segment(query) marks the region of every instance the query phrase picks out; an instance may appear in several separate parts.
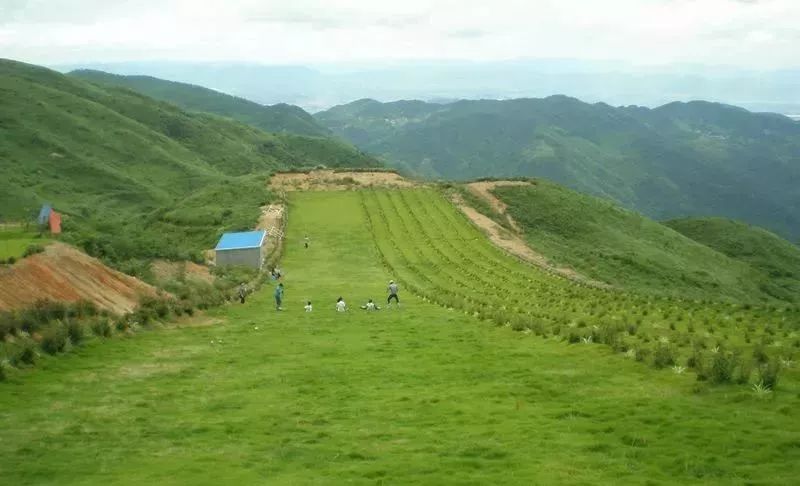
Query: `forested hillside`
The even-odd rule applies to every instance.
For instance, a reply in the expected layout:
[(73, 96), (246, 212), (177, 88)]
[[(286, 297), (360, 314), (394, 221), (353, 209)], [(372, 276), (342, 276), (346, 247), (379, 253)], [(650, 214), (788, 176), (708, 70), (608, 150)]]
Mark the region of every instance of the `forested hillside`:
[(331, 135), (330, 131), (317, 122), (311, 115), (299, 107), (283, 103), (267, 106), (200, 86), (189, 84), (169, 81), (149, 76), (123, 76), (92, 70), (77, 70), (69, 73), (70, 76), (102, 85), (128, 88), (158, 100), (169, 102), (186, 110), (212, 113), (231, 118), (270, 132), (326, 137)]
[(0, 220), (25, 221), (33, 218), (42, 202), (52, 202), (64, 215), (65, 238), (75, 242), (93, 254), (114, 262), (153, 257), (196, 258), (201, 249), (209, 247), (225, 229), (250, 227), (258, 217), (260, 207), (270, 196), (264, 184), (268, 173), (280, 169), (321, 165), (354, 167), (379, 165), (376, 160), (343, 143), (314, 137), (269, 133), (220, 116), (186, 112), (171, 104), (160, 102), (126, 89), (100, 86), (31, 65), (5, 60), (0, 61), (0, 179)]
[(425, 176), (458, 179), (485, 177), (539, 176), (560, 182), (574, 189), (610, 198), (659, 220), (687, 216), (725, 216), (763, 226), (794, 240), (800, 236), (800, 153), (800, 123), (779, 115), (752, 113), (736, 107), (706, 102), (674, 103), (654, 109), (638, 107), (614, 107), (601, 103), (589, 104), (564, 96), (554, 96), (542, 99), (483, 100), (438, 104), (410, 101), (383, 103), (372, 100), (361, 100), (316, 114), (316, 119), (366, 151), (379, 155), (396, 167), (407, 168)]

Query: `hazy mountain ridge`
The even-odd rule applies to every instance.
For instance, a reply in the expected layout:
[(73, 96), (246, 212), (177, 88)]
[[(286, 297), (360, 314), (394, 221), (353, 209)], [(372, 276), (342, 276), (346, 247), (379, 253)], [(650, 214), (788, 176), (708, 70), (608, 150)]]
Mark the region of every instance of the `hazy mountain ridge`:
[(169, 81), (149, 76), (136, 75), (128, 76), (117, 75), (93, 70), (78, 70), (69, 72), (69, 76), (104, 85), (128, 88), (159, 100), (175, 104), (186, 110), (213, 113), (235, 119), (269, 132), (286, 133), (315, 136), (330, 136), (331, 132), (316, 122), (312, 116), (301, 108), (293, 105), (281, 103), (270, 106), (265, 106), (246, 99), (230, 95), (197, 85)]
[(717, 66), (674, 64), (659, 66), (639, 66), (622, 62), (561, 59), (529, 59), (491, 62), (426, 61), (349, 64), (324, 64), (305, 66), (269, 65), (229, 62), (130, 62), (73, 64), (54, 67), (63, 71), (88, 68), (121, 74), (146, 74), (160, 78), (205, 86), (264, 104), (291, 103), (314, 113), (359, 98), (371, 98), (383, 101), (410, 99), (504, 99), (547, 96), (562, 93), (592, 102), (602, 101), (614, 105), (634, 104), (654, 107), (676, 100), (704, 99), (735, 104), (752, 110), (785, 113), (800, 113), (800, 99), (796, 88), (800, 83), (800, 70), (787, 69), (763, 71)]

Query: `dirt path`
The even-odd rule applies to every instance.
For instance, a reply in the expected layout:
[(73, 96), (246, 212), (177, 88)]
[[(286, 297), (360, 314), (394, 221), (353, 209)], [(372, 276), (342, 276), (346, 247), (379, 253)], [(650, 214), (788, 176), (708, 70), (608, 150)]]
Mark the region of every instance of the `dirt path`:
[(515, 221), (506, 212), (507, 206), (490, 191), (496, 187), (501, 186), (508, 186), (531, 185), (531, 183), (522, 181), (492, 181), (488, 182), (478, 182), (467, 184), (468, 190), (488, 203), (503, 217), (505, 217), (514, 231), (510, 231), (492, 219), (468, 205), (459, 194), (454, 194), (451, 199), (454, 204), (478, 227), (483, 231), (496, 246), (521, 259), (545, 270), (556, 274), (573, 281), (600, 288), (610, 288), (609, 284), (591, 279), (570, 268), (558, 266), (549, 261), (545, 256), (532, 249), (524, 239), (521, 230)]
[(44, 252), (24, 259), (10, 267), (0, 268), (0, 310), (6, 310), (26, 307), (41, 299), (71, 302), (83, 299), (94, 302), (98, 307), (117, 313), (131, 312), (138, 304), (139, 298), (144, 295), (156, 295), (156, 289), (146, 283), (105, 266), (102, 262), (85, 254), (70, 246), (56, 242), (47, 246)]
[(281, 228), (285, 213), (285, 207), (283, 204), (273, 203), (275, 204), (270, 204), (261, 208), (262, 213), (256, 226), (257, 229), (269, 230), (273, 228), (277, 229)]
[(297, 172), (277, 173), (270, 180), (269, 185), (271, 189), (280, 191), (317, 190), (353, 190), (368, 187), (391, 187), (396, 188), (415, 187), (417, 183), (404, 178), (395, 172), (379, 171), (370, 172), (360, 171), (346, 171), (340, 172), (332, 170), (316, 170), (307, 172)]
[(497, 187), (502, 186), (528, 186), (534, 183), (526, 181), (481, 181), (466, 184), (466, 186), (471, 193), (487, 202), (496, 212), (503, 216), (511, 227), (518, 233), (522, 233), (521, 229), (513, 218), (506, 212), (507, 208), (506, 204), (494, 195), (491, 191)]
[(273, 265), (280, 254), (282, 248), (287, 214), (286, 205), (278, 203), (273, 203), (261, 208), (262, 213), (257, 224), (256, 229), (261, 229), (266, 230), (268, 234), (265, 245), (266, 261)]

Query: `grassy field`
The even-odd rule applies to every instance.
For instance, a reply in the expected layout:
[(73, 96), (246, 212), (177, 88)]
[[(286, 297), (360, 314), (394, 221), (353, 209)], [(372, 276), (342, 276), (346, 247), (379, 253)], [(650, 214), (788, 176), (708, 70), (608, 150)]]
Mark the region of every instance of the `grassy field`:
[(19, 259), (30, 245), (37, 244), (44, 244), (47, 240), (39, 237), (38, 233), (21, 227), (13, 226), (8, 227), (4, 226), (0, 226), (0, 260), (6, 260), (9, 258)]
[[(0, 388), (0, 477), (9, 484), (218, 484), (222, 483), (317, 484), (614, 484), (793, 484), (800, 455), (800, 430), (797, 425), (800, 387), (790, 374), (773, 393), (761, 398), (747, 387), (698, 385), (694, 375), (652, 370), (603, 346), (569, 345), (551, 334), (545, 339), (432, 303), (436, 288), (422, 282), (428, 278), (450, 282), (449, 290), (477, 287), (489, 296), (495, 292), (471, 274), (447, 281), (449, 270), (429, 266), (438, 253), (419, 244), (425, 234), (390, 235), (385, 232), (422, 218), (444, 217), (450, 222), (436, 244), (473, 242), (459, 251), (477, 251), (515, 275), (526, 272), (539, 283), (554, 280), (504, 258), (449, 212), (438, 195), (424, 191), (400, 193), (307, 193), (292, 195), (285, 259), (285, 312), (275, 312), (269, 286), (242, 305), (224, 307), (188, 325), (88, 345), (56, 359), (45, 359), (36, 370), (15, 373)], [(382, 299), (388, 279), (400, 277), (404, 308), (368, 313), (355, 308), (369, 298)], [(341, 294), (354, 310), (344, 314), (333, 312), (333, 302)], [(402, 204), (427, 203), (425, 211), (411, 216)], [(393, 248), (399, 248), (404, 258), (419, 257), (409, 268)], [(314, 301), (314, 313), (302, 312), (304, 300)], [(378, 208), (390, 217), (387, 225), (379, 225)], [(530, 293), (532, 305), (552, 297)], [(411, 295), (408, 287), (417, 285), (425, 300)], [(313, 240), (308, 251), (301, 247), (306, 232)], [(398, 274), (389, 273), (385, 264), (394, 264)]]

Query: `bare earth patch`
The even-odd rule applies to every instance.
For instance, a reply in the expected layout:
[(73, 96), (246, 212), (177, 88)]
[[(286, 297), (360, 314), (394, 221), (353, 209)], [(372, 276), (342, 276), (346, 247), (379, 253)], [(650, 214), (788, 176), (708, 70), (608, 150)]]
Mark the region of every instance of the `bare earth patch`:
[(533, 250), (523, 238), (521, 229), (513, 218), (506, 212), (507, 206), (491, 192), (497, 186), (509, 186), (532, 185), (528, 181), (486, 181), (467, 184), (468, 189), (475, 195), (486, 201), (499, 214), (506, 219), (514, 232), (510, 231), (499, 224), (495, 221), (468, 205), (459, 194), (452, 195), (452, 202), (477, 226), (483, 231), (496, 246), (521, 259), (545, 270), (561, 276), (570, 280), (601, 288), (611, 288), (608, 284), (588, 278), (571, 268), (556, 265), (551, 262), (543, 255)]
[(373, 172), (353, 171), (315, 170), (315, 171), (295, 173), (277, 173), (271, 178), (269, 185), (270, 189), (288, 191), (323, 190), (351, 190), (368, 187), (380, 187), (401, 188), (416, 187), (417, 183), (406, 179), (394, 172), (378, 171)]
[(27, 307), (38, 300), (47, 299), (57, 301), (72, 302), (84, 299), (94, 302), (98, 307), (117, 313), (131, 312), (138, 304), (140, 297), (146, 295), (155, 296), (157, 292), (155, 288), (135, 278), (112, 269), (96, 259), (89, 256), (70, 246), (55, 242), (47, 246), (44, 252), (25, 258), (9, 268), (0, 268), (0, 310), (6, 310)]
[(527, 181), (480, 181), (467, 184), (468, 190), (476, 196), (486, 201), (498, 213), (505, 217), (510, 226), (518, 233), (523, 232), (514, 219), (506, 212), (507, 208), (506, 204), (494, 195), (491, 191), (498, 186), (528, 186), (533, 184)]
[(162, 260), (156, 260), (151, 265), (151, 271), (158, 282), (165, 282), (179, 278), (183, 273), (186, 279), (191, 280), (209, 283), (213, 283), (214, 277), (206, 266), (197, 264), (193, 262), (173, 262)]

